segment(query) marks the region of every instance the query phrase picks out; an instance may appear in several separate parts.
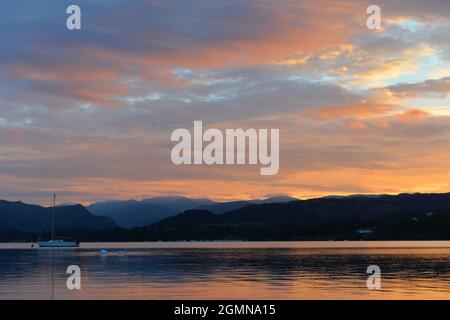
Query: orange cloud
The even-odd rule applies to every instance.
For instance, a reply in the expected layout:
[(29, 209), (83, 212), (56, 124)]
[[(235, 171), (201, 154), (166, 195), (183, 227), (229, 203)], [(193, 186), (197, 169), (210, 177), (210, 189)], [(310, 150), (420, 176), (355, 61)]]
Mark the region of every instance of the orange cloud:
[(113, 69), (90, 67), (82, 65), (71, 65), (71, 64), (62, 66), (54, 65), (50, 65), (46, 67), (42, 65), (14, 65), (9, 67), (10, 71), (17, 76), (27, 80), (42, 81), (71, 82), (75, 81), (78, 82), (110, 81), (118, 79), (118, 72)]
[(358, 71), (354, 73), (352, 81), (355, 84), (361, 85), (362, 84), (371, 87), (381, 87), (386, 84), (388, 80), (396, 78), (400, 76), (409, 75), (416, 73), (418, 69), (418, 62), (416, 57), (404, 57), (404, 58), (381, 60), (377, 59), (363, 63), (362, 67), (363, 71)]
[(424, 110), (420, 109), (410, 109), (412, 110), (408, 110), (397, 116), (397, 120), (398, 119), (403, 122), (410, 123), (414, 123), (423, 119), (429, 116), (431, 114), (430, 113)]
[(355, 121), (351, 121), (347, 126), (348, 128), (353, 129), (366, 129), (367, 127), (363, 122), (358, 120), (353, 120)]
[(321, 118), (328, 119), (333, 119), (349, 117), (365, 118), (369, 118), (375, 116), (382, 116), (388, 114), (393, 110), (394, 106), (388, 104), (384, 104), (360, 103), (361, 104), (348, 105), (332, 107), (327, 108), (323, 108), (311, 111), (312, 114)]
[(120, 101), (113, 99), (116, 98), (126, 96), (129, 92), (130, 88), (118, 84), (105, 82), (104, 84), (98, 83), (94, 86), (73, 85), (70, 87), (61, 89), (61, 93), (65, 95), (73, 98), (82, 102), (89, 103), (93, 103), (99, 106), (108, 107), (114, 107), (120, 105)]
[(126, 96), (129, 92), (129, 87), (119, 81), (118, 71), (112, 68), (94, 67), (79, 62), (74, 64), (61, 65), (48, 63), (46, 66), (42, 65), (25, 64), (21, 65), (16, 64), (8, 67), (8, 72), (13, 76), (29, 81), (46, 84), (48, 94), (65, 97), (70, 97), (81, 102), (88, 103), (93, 103), (102, 106), (115, 106), (119, 103), (113, 100), (117, 97)]

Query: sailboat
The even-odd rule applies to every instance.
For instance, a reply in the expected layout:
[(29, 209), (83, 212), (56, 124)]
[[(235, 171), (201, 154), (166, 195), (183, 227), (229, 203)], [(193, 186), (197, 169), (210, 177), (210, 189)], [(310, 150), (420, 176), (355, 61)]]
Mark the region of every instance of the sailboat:
[(80, 242), (73, 240), (55, 239), (54, 234), (54, 222), (56, 203), (56, 193), (55, 195), (54, 193), (53, 198), (52, 223), (51, 238), (51, 240), (45, 241), (38, 241), (38, 246), (42, 248), (64, 247), (78, 247)]

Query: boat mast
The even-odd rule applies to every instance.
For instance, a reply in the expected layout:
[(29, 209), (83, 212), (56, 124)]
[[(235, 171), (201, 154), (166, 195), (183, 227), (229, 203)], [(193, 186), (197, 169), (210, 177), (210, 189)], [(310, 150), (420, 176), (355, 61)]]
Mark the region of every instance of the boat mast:
[(52, 236), (51, 240), (54, 240), (54, 218), (55, 214), (56, 198), (56, 193), (54, 193), (53, 198), (53, 203), (52, 220)]

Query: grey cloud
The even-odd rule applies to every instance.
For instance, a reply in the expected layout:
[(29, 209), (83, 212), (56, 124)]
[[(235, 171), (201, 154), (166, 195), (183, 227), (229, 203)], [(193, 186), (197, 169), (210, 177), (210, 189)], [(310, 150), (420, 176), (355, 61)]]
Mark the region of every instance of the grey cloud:
[(429, 97), (445, 98), (450, 92), (450, 77), (445, 77), (440, 79), (432, 79), (424, 81), (425, 82), (406, 84), (399, 84), (386, 88), (388, 89), (396, 94), (400, 95), (411, 96), (421, 96), (421, 95)]

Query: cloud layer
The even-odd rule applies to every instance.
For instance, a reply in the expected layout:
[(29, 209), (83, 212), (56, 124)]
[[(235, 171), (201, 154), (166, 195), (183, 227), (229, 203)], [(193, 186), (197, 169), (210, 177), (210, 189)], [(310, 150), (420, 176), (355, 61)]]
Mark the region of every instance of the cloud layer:
[[(164, 1), (77, 1), (82, 11), (82, 31), (69, 31), (65, 28), (66, 8), (72, 2), (36, 0), (18, 2), (6, 0), (0, 16), (0, 197), (46, 203), (47, 194), (57, 190), (68, 201), (88, 202), (110, 198), (139, 198), (160, 194), (170, 194), (227, 199), (247, 198), (284, 193), (299, 197), (311, 197), (329, 194), (423, 192), (448, 191), (450, 115), (450, 2), (436, 0), (424, 2), (419, 0), (381, 1), (383, 30), (371, 31), (366, 28), (366, 9), (370, 2), (361, 0), (251, 1), (225, 0)], [(260, 177), (257, 166), (214, 167), (210, 166), (175, 167), (170, 160), (170, 132), (179, 127), (191, 128), (194, 120), (202, 120), (205, 126), (220, 128), (281, 128), (280, 173), (274, 177)]]

